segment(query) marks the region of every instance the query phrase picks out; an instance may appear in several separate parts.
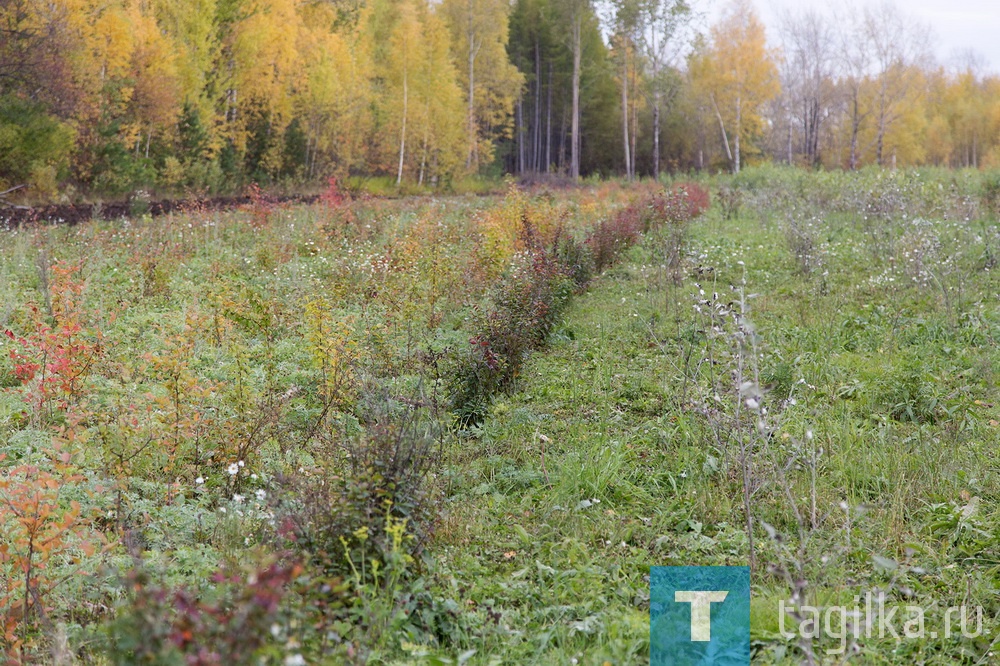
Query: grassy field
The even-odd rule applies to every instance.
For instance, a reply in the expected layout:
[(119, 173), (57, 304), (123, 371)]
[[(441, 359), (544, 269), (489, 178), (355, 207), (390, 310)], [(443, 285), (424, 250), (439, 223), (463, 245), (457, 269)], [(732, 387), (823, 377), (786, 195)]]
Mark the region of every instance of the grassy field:
[[(516, 393), (495, 403), (475, 445), (455, 445), (449, 528), (442, 536), (451, 566), (475, 571), (476, 586), (509, 619), (512, 633), (503, 650), (516, 663), (640, 663), (648, 653), (648, 566), (746, 564), (751, 556), (742, 499), (748, 492), (755, 522), (752, 627), (755, 663), (841, 663), (992, 663), (997, 624), (998, 538), (997, 282), (991, 270), (997, 230), (989, 220), (967, 220), (956, 197), (933, 217), (920, 198), (873, 220), (868, 196), (856, 211), (818, 202), (819, 186), (803, 177), (807, 193), (776, 201), (787, 181), (743, 192), (744, 205), (727, 220), (718, 208), (691, 226), (682, 279), (663, 269), (671, 243), (654, 234), (571, 308), (546, 353), (532, 357)], [(843, 641), (835, 632), (816, 642), (781, 637), (778, 602), (795, 597), (816, 607), (865, 605), (865, 594), (883, 592), (891, 606), (923, 606), (926, 630), (941, 633), (946, 607), (983, 606), (982, 636), (897, 641), (849, 624)], [(920, 178), (902, 176), (875, 183), (888, 191), (927, 186)], [(763, 387), (762, 410), (747, 409), (745, 381)], [(799, 624), (787, 619), (786, 634)]]
[[(341, 201), (293, 209), (260, 202), (243, 210), (15, 231), (0, 237), (0, 504), (0, 617), (8, 663), (193, 663), (636, 664), (649, 660), (649, 566), (753, 563), (752, 635), (754, 663), (994, 663), (1000, 572), (998, 337), (999, 188), (990, 174), (946, 172), (812, 173), (762, 168), (685, 187), (603, 185), (582, 190), (518, 192), (492, 198)], [(921, 606), (927, 630), (939, 630), (949, 606), (983, 607), (978, 636), (871, 637), (843, 615), (821, 637), (787, 636), (804, 616), (786, 616), (782, 636), (779, 601), (827, 609), (883, 593), (887, 606)], [(712, 206), (701, 214), (702, 187), (711, 192)]]

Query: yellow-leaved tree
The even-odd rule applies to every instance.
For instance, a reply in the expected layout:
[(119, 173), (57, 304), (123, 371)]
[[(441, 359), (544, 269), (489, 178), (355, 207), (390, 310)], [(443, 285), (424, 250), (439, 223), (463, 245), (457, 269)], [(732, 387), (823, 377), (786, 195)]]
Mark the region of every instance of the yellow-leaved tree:
[(510, 136), (510, 122), (515, 102), (524, 83), (524, 76), (511, 62), (507, 52), (511, 4), (505, 0), (443, 0), (442, 11), (450, 33), (452, 50), (465, 99), (467, 148), (466, 165), (470, 170), (475, 170), (481, 162), (492, 161), (495, 138)]
[(764, 28), (748, 0), (732, 0), (718, 23), (711, 27), (709, 43), (700, 45), (689, 58), (689, 71), (693, 90), (706, 100), (717, 120), (726, 156), (734, 173), (738, 173), (746, 151), (753, 146), (753, 139), (761, 133), (763, 122), (760, 112), (763, 106), (780, 92), (775, 53), (767, 45)]
[[(453, 175), (463, 162), (463, 105), (455, 68), (452, 62), (447, 29), (441, 20), (424, 0), (400, 0), (394, 3), (395, 17), (376, 77), (380, 90), (377, 114), (381, 140), (381, 163), (392, 168), (398, 186), (407, 174), (414, 175), (419, 183)], [(385, 12), (372, 12), (372, 35), (385, 28), (374, 21), (379, 17), (384, 18)]]
[(327, 170), (344, 175), (353, 167), (360, 166), (364, 156), (364, 145), (371, 128), (371, 49), (367, 35), (354, 24), (336, 29), (330, 28), (337, 23), (336, 10), (330, 5), (317, 3), (303, 8), (304, 29), (299, 46), (305, 70), (304, 80), (296, 96), (297, 116), (303, 120), (307, 137), (305, 173), (310, 179)]
[(131, 61), (130, 78), (133, 83), (133, 90), (127, 111), (127, 121), (123, 127), (130, 134), (126, 145), (135, 147), (137, 153), (142, 150), (145, 157), (149, 157), (150, 143), (155, 132), (168, 133), (175, 127), (180, 111), (180, 86), (174, 44), (160, 29), (153, 14), (145, 3), (133, 0), (128, 7), (128, 15), (134, 41)]
[(247, 0), (234, 26), (231, 45), (231, 74), (228, 78), (226, 109), (227, 135), (241, 154), (247, 149), (247, 141), (253, 133), (258, 140), (266, 137), (266, 145), (258, 146), (261, 166), (268, 172), (275, 172), (282, 167), (283, 134), (293, 116), (293, 92), (303, 73), (297, 43), (303, 31), (303, 25), (294, 0)]
[[(210, 83), (217, 75), (215, 69), (221, 57), (220, 30), (216, 20), (220, 4), (215, 0), (157, 0), (156, 13), (158, 27), (172, 43), (173, 57), (177, 80), (177, 93), (181, 103), (187, 105), (202, 126), (213, 127), (216, 104), (212, 96)], [(209, 144), (202, 148), (210, 154), (216, 153), (220, 147), (210, 136)], [(181, 155), (187, 159), (201, 157), (193, 155)]]

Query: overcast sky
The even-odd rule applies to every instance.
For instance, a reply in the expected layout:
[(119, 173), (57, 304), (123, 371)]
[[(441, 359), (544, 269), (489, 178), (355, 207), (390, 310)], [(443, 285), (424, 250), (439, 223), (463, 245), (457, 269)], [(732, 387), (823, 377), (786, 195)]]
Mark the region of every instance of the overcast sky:
[[(940, 63), (950, 65), (956, 53), (970, 49), (979, 53), (988, 69), (995, 73), (1000, 73), (1000, 0), (899, 0), (896, 4), (903, 11), (911, 14), (932, 28), (934, 36), (935, 53)], [(778, 43), (778, 17), (787, 10), (810, 7), (823, 11), (832, 6), (843, 6), (842, 0), (752, 0), (761, 18), (767, 27), (768, 39), (773, 43)], [(691, 5), (706, 12), (708, 21), (713, 22), (727, 3), (723, 0), (693, 0)], [(853, 0), (852, 4), (859, 7), (879, 4), (882, 0)]]

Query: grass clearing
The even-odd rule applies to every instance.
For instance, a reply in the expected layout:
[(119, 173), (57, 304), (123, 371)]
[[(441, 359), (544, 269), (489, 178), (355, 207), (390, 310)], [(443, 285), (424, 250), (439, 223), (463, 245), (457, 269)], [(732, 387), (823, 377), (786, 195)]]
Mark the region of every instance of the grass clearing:
[[(782, 187), (768, 183), (756, 194), (764, 201), (727, 220), (718, 208), (691, 226), (683, 279), (677, 281), (664, 269), (665, 239), (654, 234), (572, 305), (545, 354), (532, 357), (514, 394), (497, 402), (476, 440), (455, 444), (446, 542), (460, 554), (475, 553), (491, 565), (471, 578), (484, 590), (507, 590), (497, 607), (519, 607), (522, 591), (512, 583), (527, 578), (547, 593), (532, 602), (553, 607), (515, 635), (506, 651), (518, 663), (641, 663), (648, 653), (633, 620), (648, 608), (648, 566), (745, 564), (748, 557), (738, 439), (753, 441), (752, 494), (757, 554), (752, 612), (755, 663), (840, 662), (841, 640), (791, 640), (779, 634), (778, 603), (800, 593), (802, 604), (855, 606), (854, 595), (885, 593), (888, 605), (922, 605), (927, 629), (942, 633), (944, 608), (961, 604), (984, 607), (981, 636), (895, 640), (848, 633), (842, 645), (857, 663), (991, 663), (997, 631), (998, 533), (996, 278), (983, 258), (986, 222), (885, 218), (878, 233), (896, 235), (893, 253), (886, 255), (877, 235), (862, 233), (865, 215), (818, 209), (812, 220), (808, 271), (796, 252), (802, 243), (784, 227), (800, 200), (774, 205)], [(766, 408), (766, 435), (756, 432), (758, 412), (733, 418), (741, 399), (735, 379), (740, 351), (727, 356), (727, 337), (705, 334), (712, 321), (694, 309), (719, 292), (719, 302), (737, 299), (743, 276), (748, 305)], [(932, 264), (913, 247), (935, 247)], [(573, 579), (578, 585), (553, 585), (551, 576)], [(591, 587), (595, 569), (603, 582)]]
[[(5, 656), (10, 662), (174, 663), (207, 646), (230, 661), (401, 664), (635, 664), (649, 660), (649, 565), (754, 563), (752, 632), (755, 663), (841, 663), (840, 646), (858, 663), (991, 663), (998, 626), (1000, 571), (998, 337), (995, 218), (978, 204), (979, 182), (968, 174), (899, 172), (830, 175), (763, 169), (711, 182), (714, 206), (692, 221), (677, 190), (610, 185), (560, 193), (511, 191), (504, 198), (376, 201), (284, 208), (258, 202), (245, 210), (17, 231), (0, 238), (0, 324), (6, 332), (0, 365), (0, 499), (5, 505), (0, 594)], [(784, 637), (777, 605), (791, 598), (822, 609), (881, 592), (889, 605), (921, 605), (928, 629), (941, 629), (949, 605), (982, 606), (982, 630), (976, 637)], [(41, 532), (28, 531), (16, 512), (35, 512)]]

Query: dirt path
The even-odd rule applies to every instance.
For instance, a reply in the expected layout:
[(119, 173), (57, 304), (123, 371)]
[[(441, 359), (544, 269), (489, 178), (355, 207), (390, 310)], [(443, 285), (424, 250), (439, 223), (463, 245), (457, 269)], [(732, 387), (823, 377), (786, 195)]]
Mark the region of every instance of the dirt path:
[[(0, 208), (0, 229), (12, 229), (24, 224), (36, 222), (57, 223), (73, 225), (93, 219), (114, 219), (147, 213), (155, 217), (173, 212), (215, 210), (231, 209), (254, 203), (253, 199), (247, 195), (237, 197), (218, 197), (207, 199), (185, 199), (152, 201), (147, 203), (122, 201), (98, 204), (77, 204), (49, 205), (26, 208)], [(315, 195), (298, 195), (294, 196), (268, 197), (267, 203), (314, 203), (319, 197)]]

